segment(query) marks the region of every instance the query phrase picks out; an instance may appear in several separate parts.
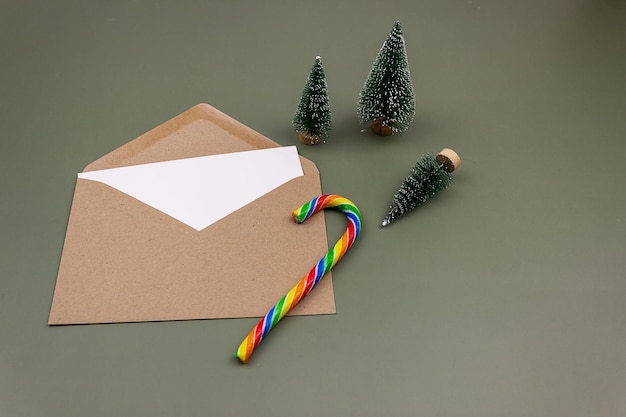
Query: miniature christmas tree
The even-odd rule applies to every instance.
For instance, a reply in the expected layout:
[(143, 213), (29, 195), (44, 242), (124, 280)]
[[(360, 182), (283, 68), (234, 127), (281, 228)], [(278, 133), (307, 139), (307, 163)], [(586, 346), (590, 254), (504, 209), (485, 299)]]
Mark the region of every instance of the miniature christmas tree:
[(326, 79), (322, 64), (321, 57), (317, 56), (303, 91), (302, 97), (293, 120), (293, 125), (295, 129), (299, 134), (299, 139), (303, 144), (314, 145), (320, 143), (321, 139), (327, 137), (332, 126)]
[(396, 22), (388, 37), (381, 47), (359, 96), (358, 114), (362, 123), (370, 122), (373, 131), (380, 135), (389, 135), (406, 130), (413, 119), (415, 112), (415, 99), (410, 74), (405, 44), (400, 23)]
[(388, 213), (382, 222), (382, 226), (387, 226), (395, 220), (414, 209), (425, 202), (436, 193), (446, 188), (451, 184), (453, 179), (450, 173), (460, 166), (461, 161), (458, 155), (452, 149), (444, 148), (440, 153), (435, 156), (431, 154), (426, 154), (418, 161), (404, 180), (400, 188), (394, 196)]

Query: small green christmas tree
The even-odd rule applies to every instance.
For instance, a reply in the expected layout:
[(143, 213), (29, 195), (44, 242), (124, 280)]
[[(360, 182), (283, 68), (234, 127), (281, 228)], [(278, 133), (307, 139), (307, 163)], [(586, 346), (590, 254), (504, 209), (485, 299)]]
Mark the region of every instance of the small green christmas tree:
[(389, 135), (406, 130), (412, 121), (415, 113), (415, 100), (404, 39), (400, 23), (396, 22), (386, 40), (383, 44), (373, 64), (359, 97), (358, 108), (358, 114), (362, 123), (370, 122), (374, 131), (381, 135)]
[(435, 156), (431, 154), (426, 154), (418, 161), (404, 180), (400, 188), (394, 196), (388, 213), (382, 222), (382, 226), (387, 226), (398, 218), (411, 211), (426, 201), (438, 192), (446, 188), (452, 183), (453, 179), (451, 173), (460, 165), (461, 161), (457, 154), (451, 149), (445, 148), (440, 153)]
[(293, 125), (295, 129), (299, 134), (299, 138), (302, 143), (311, 145), (318, 144), (322, 138), (328, 137), (328, 133), (332, 127), (331, 116), (328, 96), (326, 79), (320, 55), (317, 56), (303, 91), (301, 100), (298, 107), (293, 120)]

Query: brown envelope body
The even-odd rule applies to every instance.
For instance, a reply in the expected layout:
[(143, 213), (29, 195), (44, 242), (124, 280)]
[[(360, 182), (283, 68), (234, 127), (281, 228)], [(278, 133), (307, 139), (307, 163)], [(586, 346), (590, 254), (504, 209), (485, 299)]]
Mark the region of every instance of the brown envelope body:
[[(165, 214), (105, 184), (83, 179), (77, 181), (49, 319), (50, 325), (251, 317), (262, 317), (328, 250), (324, 216), (320, 212), (299, 226), (291, 219), (291, 211), (321, 193), (319, 172), (312, 162), (300, 157), (305, 176), (292, 180), (201, 231), (196, 230)], [(88, 165), (84, 171), (89, 171), (200, 156), (275, 147), (279, 145), (207, 104), (200, 104)], [(326, 276), (307, 298), (294, 308), (291, 314), (333, 314), (335, 307), (331, 276)], [(220, 205), (220, 196), (215, 196), (215, 203)]]

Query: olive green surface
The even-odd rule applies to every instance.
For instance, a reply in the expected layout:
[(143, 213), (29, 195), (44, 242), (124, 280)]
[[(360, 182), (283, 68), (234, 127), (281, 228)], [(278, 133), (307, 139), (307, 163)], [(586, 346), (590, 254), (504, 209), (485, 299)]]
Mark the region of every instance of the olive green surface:
[[(238, 1), (1, 1), (0, 17), (0, 417), (43, 416), (266, 416), (617, 417), (626, 415), (626, 34), (625, 0), (574, 0)], [(231, 355), (256, 320), (246, 319), (49, 327), (47, 321), (77, 173), (93, 160), (200, 102), (207, 102), (281, 144), (298, 146), (299, 153), (318, 164), (324, 192), (342, 194), (355, 202), (363, 213), (363, 233), (334, 271), (337, 315), (287, 318), (276, 327), (245, 366)], [(397, 19), (402, 22), (417, 103), (416, 118), (407, 132), (383, 139), (359, 124), (356, 114), (357, 97), (379, 48)], [(456, 149), (463, 161), (453, 184), (422, 207), (383, 229), (379, 225), (400, 182), (421, 155), (445, 147)], [(290, 124), (315, 56), (321, 54), (327, 78), (334, 128), (325, 144), (311, 147), (299, 144)], [(329, 242), (334, 242), (346, 226), (341, 213), (327, 212)]]

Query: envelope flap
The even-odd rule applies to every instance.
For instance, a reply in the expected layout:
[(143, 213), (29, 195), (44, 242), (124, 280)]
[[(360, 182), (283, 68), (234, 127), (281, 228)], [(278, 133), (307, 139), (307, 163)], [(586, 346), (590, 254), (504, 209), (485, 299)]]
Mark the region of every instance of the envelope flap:
[[(207, 103), (201, 103), (175, 117), (96, 160), (85, 167), (84, 172), (96, 170), (201, 156), (276, 147), (280, 145), (227, 115)], [(313, 172), (317, 171), (314, 164), (304, 158), (300, 157), (304, 169)]]

